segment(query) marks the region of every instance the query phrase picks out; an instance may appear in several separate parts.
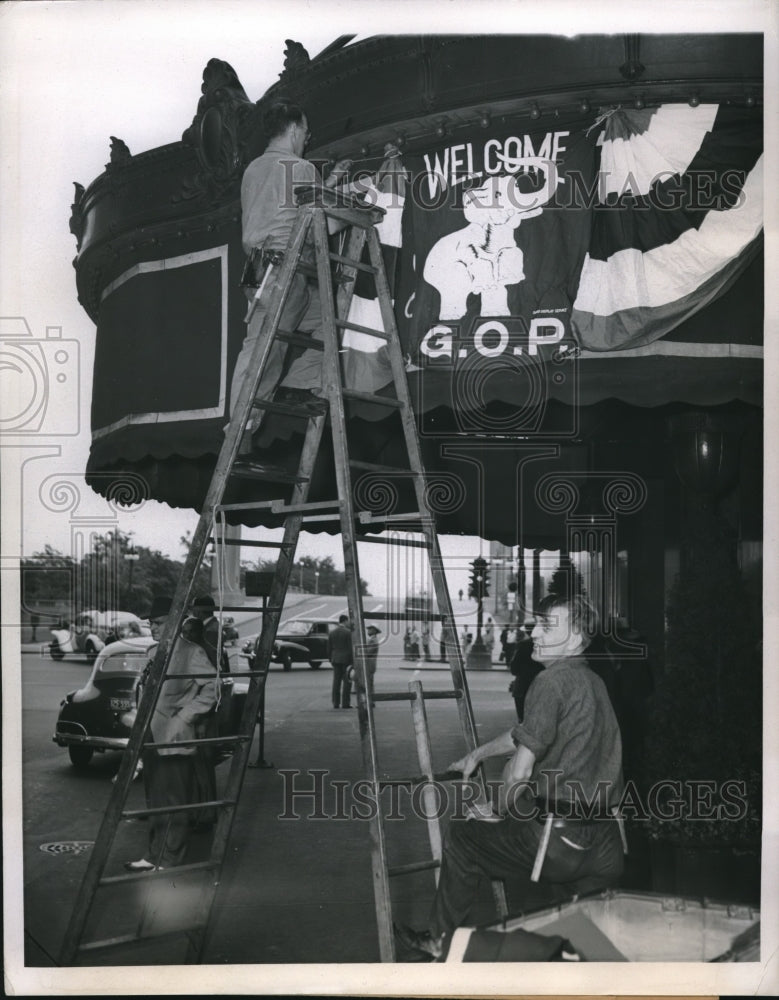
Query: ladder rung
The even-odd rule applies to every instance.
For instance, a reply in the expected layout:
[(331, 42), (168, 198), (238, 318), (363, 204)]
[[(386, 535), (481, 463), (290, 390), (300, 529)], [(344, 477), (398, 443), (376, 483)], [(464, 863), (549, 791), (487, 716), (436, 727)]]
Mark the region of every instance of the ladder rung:
[(298, 346), (309, 349), (324, 351), (324, 343), (309, 336), (279, 329), (275, 335), (276, 339), (280, 341), (294, 346)]
[(427, 861), (416, 862), (387, 868), (387, 872), (390, 877), (418, 872), (433, 869), (440, 867), (440, 862), (434, 858)]
[(323, 399), (317, 403), (313, 399), (297, 402), (272, 401), (255, 399), (252, 404), (253, 408), (280, 415), (311, 419), (327, 412), (327, 401)]
[[(170, 742), (150, 742), (144, 744), (144, 749), (169, 749), (183, 747), (193, 747), (246, 742), (250, 737), (242, 735), (235, 735), (233, 736), (228, 736), (186, 740)], [(187, 675), (178, 675), (182, 677)], [(216, 675), (210, 675), (212, 678)]]
[(412, 470), (369, 462), (358, 460), (350, 460), (349, 464), (356, 469), (390, 475), (413, 475)]
[(421, 618), (432, 621), (440, 621), (444, 620), (444, 615), (440, 613), (428, 613), (422, 614), (418, 612), (405, 611), (401, 612), (364, 611), (363, 617), (391, 621), (395, 620), (402, 621), (415, 621)]
[(390, 334), (382, 330), (365, 326), (346, 319), (336, 318), (335, 323), (336, 327), (340, 329), (360, 332), (386, 340), (390, 340)]
[(215, 539), (214, 537), (208, 537), (207, 543), (222, 544), (236, 546), (276, 548), (281, 548), (288, 547), (288, 543), (277, 541), (268, 541), (252, 539), (234, 538)]
[[(147, 941), (157, 941), (188, 934), (194, 931), (201, 931), (205, 928), (203, 924), (197, 924), (191, 926), (150, 935), (128, 934), (84, 943), (79, 946), (79, 951), (91, 951), (99, 949), (115, 947), (125, 944)], [(170, 876), (171, 870), (161, 872), (161, 874)]]
[[(420, 775), (409, 778), (391, 779), (380, 780), (378, 784), (380, 788), (394, 786), (404, 786), (411, 787), (420, 785), (426, 783), (431, 780), (426, 775)], [(448, 770), (437, 774), (434, 774), (432, 780), (436, 782), (448, 780), (462, 780), (462, 776), (461, 772)]]
[(432, 516), (428, 514), (423, 515), (418, 512), (414, 512), (393, 514), (374, 514), (369, 511), (360, 511), (358, 514), (359, 521), (364, 524), (378, 523), (405, 523), (417, 521), (421, 522), (425, 521), (432, 522)]
[(404, 403), (400, 400), (390, 397), (377, 395), (372, 393), (368, 393), (355, 390), (343, 389), (342, 394), (345, 399), (353, 400), (399, 410), (404, 408)]
[(327, 501), (293, 504), (281, 504), (276, 501), (272, 502), (271, 510), (275, 514), (300, 513), (329, 510), (340, 505), (340, 501), (336, 500)]
[(333, 252), (330, 252), (329, 256), (331, 260), (350, 266), (367, 273), (376, 274), (378, 270), (373, 266)]
[(257, 479), (277, 483), (297, 484), (308, 481), (308, 477), (301, 477), (280, 467), (265, 464), (251, 460), (239, 459), (231, 468), (230, 475), (235, 477)]
[(420, 548), (428, 548), (427, 541), (415, 539), (407, 539), (387, 537), (377, 535), (361, 536), (356, 540), (360, 543), (366, 542), (370, 543)]
[[(374, 702), (380, 702), (403, 701), (408, 702), (414, 700), (414, 696), (407, 692), (375, 692), (373, 698)], [(431, 700), (454, 699), (461, 697), (460, 693), (456, 691), (433, 691), (431, 692), (425, 692), (424, 697), (425, 701)], [(374, 617), (367, 614), (364, 617)]]
[[(121, 813), (121, 817), (125, 819), (137, 818), (145, 816), (162, 815), (181, 812), (189, 812), (209, 808), (233, 807), (237, 805), (237, 800), (221, 799), (180, 805), (148, 808), (137, 810), (126, 810)], [(145, 746), (175, 746), (175, 744), (162, 744), (154, 745), (148, 744)]]
[(279, 612), (283, 611), (283, 606), (273, 607), (254, 606), (252, 605), (222, 605), (214, 609), (223, 612), (247, 612), (253, 614), (271, 613), (275, 611)]
[(100, 887), (130, 882), (143, 878), (170, 876), (173, 871), (177, 876), (200, 871), (214, 870), (218, 868), (218, 861), (209, 861), (177, 866), (173, 869), (151, 870), (144, 872), (130, 872), (119, 875), (101, 878), (98, 884)]

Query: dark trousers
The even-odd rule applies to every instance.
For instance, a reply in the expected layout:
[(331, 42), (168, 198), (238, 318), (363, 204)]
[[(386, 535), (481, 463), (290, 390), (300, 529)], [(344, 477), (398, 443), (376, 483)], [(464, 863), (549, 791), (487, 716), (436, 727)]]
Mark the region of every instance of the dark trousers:
[[(448, 830), (443, 855), (439, 883), (430, 918), (430, 931), (436, 937), (450, 933), (465, 922), (478, 891), (481, 878), (525, 878), (529, 882), (543, 828), (539, 821), (508, 818), (498, 823), (452, 819)], [(541, 883), (551, 884), (550, 903), (559, 897), (553, 886), (569, 883), (575, 893), (578, 880), (598, 876), (604, 887), (617, 881), (622, 872), (624, 863), (618, 828), (613, 820), (582, 824), (569, 824), (561, 829), (553, 829), (541, 874)], [(596, 889), (591, 880), (589, 888)]]
[(351, 682), (348, 677), (348, 672), (350, 668), (350, 664), (333, 664), (332, 700), (334, 707), (350, 707), (351, 691)]
[[(195, 755), (163, 755), (151, 750), (143, 754), (143, 774), (147, 807), (152, 808), (192, 803), (195, 791)], [(149, 816), (149, 839), (150, 855), (148, 859), (156, 865), (166, 868), (184, 864), (190, 837), (190, 815), (187, 811)]]

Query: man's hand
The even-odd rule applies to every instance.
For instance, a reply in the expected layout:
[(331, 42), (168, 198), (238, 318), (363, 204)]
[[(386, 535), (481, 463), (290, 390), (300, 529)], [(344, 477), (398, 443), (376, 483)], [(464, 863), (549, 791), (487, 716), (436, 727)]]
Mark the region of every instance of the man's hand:
[(472, 774), (480, 764), (481, 760), (476, 749), (462, 758), (454, 762), (449, 765), (449, 770), (462, 772), (464, 779), (468, 780)]
[(354, 163), (351, 159), (344, 159), (336, 162), (325, 182), (325, 186), (329, 187), (333, 187), (337, 184), (343, 181)]

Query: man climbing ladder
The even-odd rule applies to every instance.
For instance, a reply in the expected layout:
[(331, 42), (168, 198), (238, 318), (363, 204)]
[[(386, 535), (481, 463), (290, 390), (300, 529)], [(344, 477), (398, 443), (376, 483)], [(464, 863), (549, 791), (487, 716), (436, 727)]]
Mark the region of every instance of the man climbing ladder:
[[(269, 270), (282, 262), (297, 215), (294, 191), (295, 186), (321, 184), (316, 166), (302, 157), (310, 136), (307, 117), (302, 108), (290, 102), (276, 102), (266, 111), (263, 123), (269, 142), (265, 152), (249, 164), (243, 176), (241, 188), (242, 222), (242, 243), (248, 258), (242, 280), (249, 304), (246, 320), (248, 331), (233, 373), (230, 396), (231, 414), (240, 387), (246, 377), (251, 354), (261, 330), (270, 290), (262, 285)], [(268, 399), (280, 382), (288, 397), (320, 395), (322, 358), (314, 348), (305, 349), (284, 368), (289, 347), (276, 341), (266, 365), (258, 390), (258, 397)], [(322, 341), (322, 319), (318, 286), (303, 270), (295, 271), (281, 320), (281, 327)], [(345, 178), (352, 161), (342, 160), (337, 163), (324, 183), (325, 188), (332, 189)], [(314, 261), (313, 244), (310, 239), (305, 245), (301, 260), (310, 267)], [(251, 454), (251, 432), (241, 444), (241, 454)], [(332, 220), (328, 228), (332, 232), (344, 227), (345, 223)], [(258, 422), (255, 416), (254, 431)]]
[[(372, 702), (366, 696), (366, 618), (405, 618), (405, 612), (377, 611), (366, 614), (362, 604), (357, 547), (358, 531), (374, 531), (365, 539), (390, 545), (395, 540), (383, 530), (400, 527), (420, 533), (421, 539), (407, 542), (427, 550), (438, 612), (451, 669), (452, 689), (432, 695), (455, 700), (466, 751), (475, 749), (475, 728), (434, 521), (427, 506), (428, 490), (376, 224), (383, 212), (316, 187), (310, 203), (299, 207), (282, 262), (275, 267), (263, 319), (234, 401), (232, 415), (139, 708), (131, 737), (99, 831), (63, 949), (62, 964), (70, 964), (92, 951), (139, 944), (153, 937), (183, 935), (187, 943), (186, 961), (201, 961), (208, 923), (244, 778), (254, 728), (301, 529), (307, 521), (338, 521), (342, 538), (349, 617), (355, 624), (355, 670), (359, 679), (358, 718), (366, 773), (377, 805), (382, 787)], [(127, 800), (135, 765), (141, 752), (165, 747), (154, 742), (149, 723), (163, 685), (177, 676), (170, 671), (172, 644), (189, 603), (195, 575), (208, 545), (228, 515), (239, 516), (241, 511), (263, 511), (284, 519), (283, 540), (253, 542), (279, 551), (267, 604), (261, 609), (263, 621), (239, 733), (231, 739), (234, 750), (224, 790), (215, 801), (186, 803), (170, 807), (127, 809)], [(295, 408), (307, 426), (295, 474), (258, 463), (249, 471), (238, 462), (239, 447), (253, 411), (287, 413), (293, 408), (257, 394), (276, 344), (298, 344), (302, 338), (281, 325), (298, 270), (312, 241), (322, 314), (322, 340), (302, 343), (322, 354), (322, 406)], [(174, 881), (166, 871), (116, 874), (115, 843), (121, 823), (154, 814), (200, 810), (207, 806), (216, 809), (217, 820), (208, 860), (176, 867)], [(352, 401), (384, 408), (399, 415), (407, 463), (391, 468), (350, 458), (346, 411)], [(394, 395), (376, 395), (344, 387), (340, 357), (341, 335), (347, 330), (363, 331), (386, 342)], [(377, 807), (370, 828), (373, 880), (381, 960), (395, 960), (389, 876), (438, 866), (435, 857), (393, 870), (388, 867), (383, 818)], [(88, 924), (95, 896), (101, 890), (117, 890), (141, 879), (148, 892), (135, 895), (145, 901), (131, 932), (84, 940), (97, 929)], [(351, 470), (412, 482), (415, 509), (399, 514), (355, 509)], [(338, 494), (331, 500), (309, 502), (309, 488), (328, 416)], [(374, 282), (381, 315), (381, 329), (361, 326), (348, 318), (357, 273), (369, 276)], [(167, 893), (190, 894), (175, 926), (161, 927), (147, 917), (157, 881), (168, 878)], [(263, 479), (273, 487), (277, 499), (228, 503), (224, 495), (237, 478)], [(330, 252), (328, 233), (335, 224), (350, 227), (344, 254)], [(410, 700), (410, 695), (376, 695), (375, 702)], [(195, 738), (188, 743), (196, 747), (209, 741)], [(126, 917), (119, 905), (109, 912)]]

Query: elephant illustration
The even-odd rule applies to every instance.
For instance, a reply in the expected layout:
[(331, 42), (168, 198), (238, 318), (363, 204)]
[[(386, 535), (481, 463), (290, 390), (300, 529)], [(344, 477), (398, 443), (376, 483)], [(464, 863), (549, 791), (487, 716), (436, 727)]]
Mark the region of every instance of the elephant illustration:
[(535, 157), (528, 157), (515, 161), (515, 166), (544, 171), (544, 183), (539, 191), (521, 192), (513, 175), (492, 176), (480, 187), (464, 192), (464, 215), (469, 225), (439, 239), (432, 247), (425, 261), (423, 272), (424, 279), (439, 291), (441, 302), (439, 319), (456, 320), (465, 315), (467, 296), (472, 293), (481, 296), (481, 315), (498, 316), (509, 315), (507, 286), (520, 283), (524, 278), (524, 255), (515, 242), (515, 233), (522, 221), (539, 215), (563, 179), (559, 177), (553, 161)]

